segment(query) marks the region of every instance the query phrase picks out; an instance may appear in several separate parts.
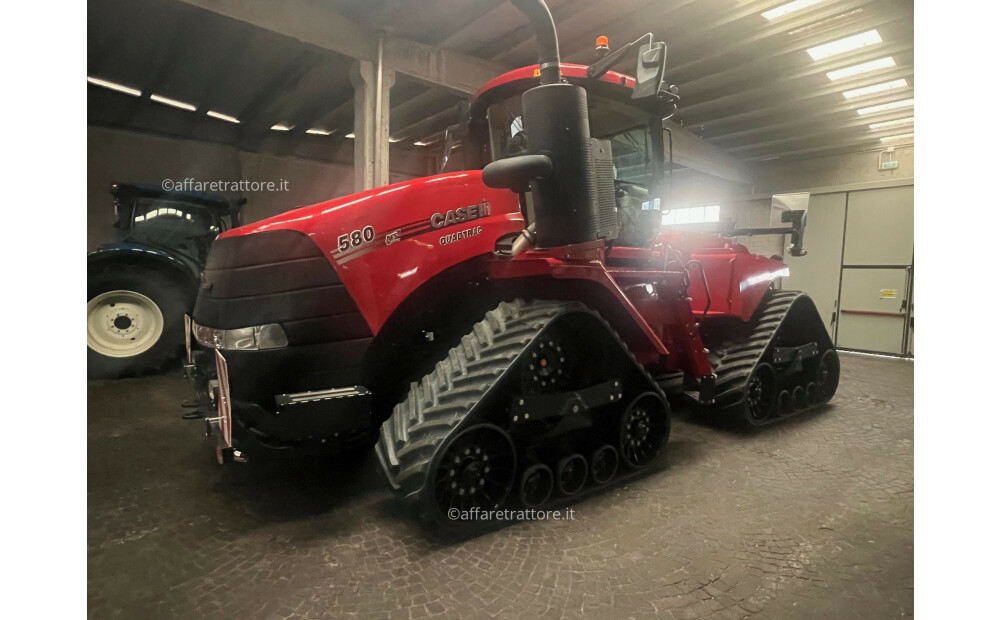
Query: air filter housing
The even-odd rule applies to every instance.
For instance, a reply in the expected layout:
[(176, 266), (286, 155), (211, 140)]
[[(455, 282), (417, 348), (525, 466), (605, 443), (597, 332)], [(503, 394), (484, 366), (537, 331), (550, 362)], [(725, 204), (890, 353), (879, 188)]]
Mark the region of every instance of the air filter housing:
[(599, 237), (600, 222), (585, 89), (566, 83), (540, 85), (524, 92), (522, 99), (524, 124), (529, 153), (547, 155), (552, 161), (552, 174), (544, 179), (532, 181), (537, 247), (548, 248), (587, 242)]

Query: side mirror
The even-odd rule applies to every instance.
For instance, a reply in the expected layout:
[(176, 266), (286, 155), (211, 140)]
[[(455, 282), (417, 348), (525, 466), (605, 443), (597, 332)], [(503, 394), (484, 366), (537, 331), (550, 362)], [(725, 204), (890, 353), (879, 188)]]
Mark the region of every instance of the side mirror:
[(632, 96), (633, 100), (656, 95), (661, 92), (666, 64), (666, 44), (662, 42), (652, 42), (641, 46), (639, 51), (635, 76), (636, 83)]

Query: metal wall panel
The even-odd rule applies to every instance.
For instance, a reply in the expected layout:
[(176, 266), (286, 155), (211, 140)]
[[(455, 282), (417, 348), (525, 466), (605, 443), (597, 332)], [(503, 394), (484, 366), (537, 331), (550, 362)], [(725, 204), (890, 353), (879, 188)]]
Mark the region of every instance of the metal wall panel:
[(914, 187), (903, 187), (854, 192), (849, 194), (844, 255), (844, 265), (911, 265), (913, 258)]

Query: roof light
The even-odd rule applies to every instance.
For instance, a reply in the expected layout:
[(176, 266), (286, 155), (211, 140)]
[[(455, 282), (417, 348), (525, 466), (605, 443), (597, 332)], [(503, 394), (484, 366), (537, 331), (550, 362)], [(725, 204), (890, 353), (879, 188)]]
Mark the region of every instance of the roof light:
[(914, 107), (914, 98), (907, 99), (858, 109), (857, 111), (859, 115), (863, 115), (868, 114), (886, 111), (907, 107)]
[(880, 138), (881, 142), (888, 142), (893, 141), (910, 138), (914, 138), (914, 133), (910, 133), (902, 134), (885, 137)]
[(270, 127), (271, 130), (278, 131), (287, 131), (291, 130), (294, 126), (283, 123), (276, 123)]
[(870, 124), (868, 129), (875, 130), (897, 126), (912, 125), (914, 122), (914, 116), (903, 118), (893, 120)]
[(141, 91), (121, 84), (101, 79), (88, 76), (87, 81), (92, 84), (134, 96), (141, 96)]
[(205, 113), (209, 116), (221, 120), (236, 124), (240, 122), (237, 118), (211, 110), (210, 110)]
[(905, 79), (897, 79), (889, 82), (885, 82), (861, 88), (849, 90), (842, 93), (845, 98), (853, 98), (872, 94), (905, 87), (908, 85)]
[(883, 42), (877, 30), (871, 30), (807, 49), (807, 53), (816, 61), (872, 45)]
[(320, 128), (310, 128), (304, 133), (315, 135), (329, 136), (334, 132)]
[(897, 65), (891, 56), (876, 60), (832, 71), (826, 74), (829, 79), (833, 81), (845, 78), (880, 69), (891, 67)]
[(344, 138), (353, 139), (355, 138), (355, 133), (351, 132), (353, 133), (346, 134)]
[(824, 0), (796, 0), (761, 13), (761, 16), (770, 21), (791, 13), (808, 7), (817, 4)]
[(150, 99), (157, 102), (170, 106), (190, 111), (194, 111), (197, 109), (195, 105), (181, 101), (155, 94), (151, 94)]

